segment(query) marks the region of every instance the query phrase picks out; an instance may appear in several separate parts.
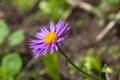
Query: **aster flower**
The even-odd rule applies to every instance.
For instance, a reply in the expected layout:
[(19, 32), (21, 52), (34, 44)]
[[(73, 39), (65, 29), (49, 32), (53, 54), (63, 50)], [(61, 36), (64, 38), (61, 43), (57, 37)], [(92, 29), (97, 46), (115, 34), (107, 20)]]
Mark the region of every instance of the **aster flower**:
[(98, 77), (97, 77), (86, 72), (81, 69), (74, 64), (74, 63), (64, 52), (57, 44), (62, 42), (64, 41), (66, 37), (64, 36), (65, 34), (70, 28), (67, 23), (66, 25), (65, 22), (63, 20), (59, 20), (59, 21), (56, 25), (55, 27), (52, 21), (50, 23), (50, 31), (48, 30), (43, 26), (40, 27), (40, 31), (35, 34), (35, 35), (38, 39), (37, 40), (31, 39), (30, 40), (30, 49), (31, 47), (33, 54), (34, 52), (35, 57), (37, 57), (45, 54), (48, 50), (48, 49), (50, 50), (50, 54), (52, 54), (54, 50), (58, 51), (59, 50), (62, 55), (66, 58), (73, 67), (85, 76), (87, 76), (94, 79), (95, 80), (103, 80), (102, 78)]
[(49, 49), (50, 50), (50, 54), (52, 54), (54, 50), (58, 51), (58, 47), (57, 44), (63, 42), (65, 40), (65, 36), (64, 35), (70, 28), (68, 24), (64, 24), (66, 23), (62, 20), (59, 20), (57, 24), (56, 25), (55, 27), (52, 21), (50, 21), (50, 31), (48, 30), (43, 26), (40, 27), (40, 31), (35, 34), (35, 35), (38, 39), (39, 40), (30, 39), (30, 49), (31, 47), (33, 54), (34, 52), (35, 57), (37, 57), (45, 54), (48, 50)]

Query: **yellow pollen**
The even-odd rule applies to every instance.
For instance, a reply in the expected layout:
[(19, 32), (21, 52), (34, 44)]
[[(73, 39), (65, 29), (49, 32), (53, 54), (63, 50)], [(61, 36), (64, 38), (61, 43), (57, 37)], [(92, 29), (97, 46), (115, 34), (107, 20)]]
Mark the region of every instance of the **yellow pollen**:
[(54, 32), (50, 32), (45, 36), (44, 41), (44, 43), (47, 44), (51, 44), (52, 42), (58, 38), (56, 33)]

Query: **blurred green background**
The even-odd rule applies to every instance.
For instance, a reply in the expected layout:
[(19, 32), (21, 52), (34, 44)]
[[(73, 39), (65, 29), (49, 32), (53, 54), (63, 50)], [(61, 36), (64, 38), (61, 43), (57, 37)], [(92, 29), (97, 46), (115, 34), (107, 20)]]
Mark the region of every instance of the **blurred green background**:
[[(105, 79), (106, 79), (106, 73), (110, 79), (113, 80), (119, 80), (120, 78), (120, 46), (119, 48), (120, 40), (120, 23), (119, 19), (120, 17), (115, 15), (119, 14), (120, 8), (120, 0), (0, 0), (0, 80), (93, 80), (88, 77), (84, 77), (73, 68), (64, 58), (64, 57), (57, 52), (55, 52), (51, 55), (49, 55), (49, 52), (45, 55), (38, 58), (34, 58), (34, 56), (29, 47), (29, 39), (31, 38), (35, 38), (34, 35), (38, 30), (39, 32), (40, 25), (45, 25), (48, 29), (49, 25), (49, 21), (51, 20), (56, 24), (59, 19), (64, 19), (71, 26), (71, 30), (68, 33), (69, 36), (63, 44), (61, 44), (61, 48), (65, 49), (66, 54), (70, 56), (77, 66), (89, 73), (99, 76)], [(111, 29), (104, 37), (101, 41), (97, 42), (95, 42), (96, 37), (107, 25), (112, 19), (115, 23), (114, 28)]]

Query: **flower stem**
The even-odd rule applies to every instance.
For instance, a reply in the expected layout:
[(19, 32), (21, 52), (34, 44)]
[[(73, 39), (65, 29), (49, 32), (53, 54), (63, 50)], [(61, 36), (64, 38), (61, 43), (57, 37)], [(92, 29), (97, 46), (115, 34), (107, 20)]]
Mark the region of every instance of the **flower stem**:
[(87, 73), (82, 70), (75, 65), (70, 58), (66, 55), (62, 49), (58, 46), (58, 49), (61, 53), (69, 62), (69, 63), (81, 73), (85, 76), (92, 78), (95, 80), (103, 80), (103, 79), (95, 76)]

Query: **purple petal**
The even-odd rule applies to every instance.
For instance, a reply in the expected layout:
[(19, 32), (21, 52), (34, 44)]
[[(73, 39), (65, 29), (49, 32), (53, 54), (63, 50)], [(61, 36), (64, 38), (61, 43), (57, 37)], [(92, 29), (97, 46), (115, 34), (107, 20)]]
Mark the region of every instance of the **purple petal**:
[(49, 47), (49, 45), (44, 48), (42, 48), (37, 51), (36, 50), (35, 57), (36, 57), (46, 54), (47, 51)]
[(52, 48), (54, 47), (50, 47), (50, 54), (52, 54), (54, 49)]
[(44, 48), (42, 49), (38, 50), (40, 51), (35, 52), (34, 56), (35, 54), (35, 57), (37, 57), (41, 55), (43, 55), (41, 54), (47, 50)]
[(43, 26), (40, 27), (41, 33), (43, 33), (45, 35), (50, 32)]
[(36, 37), (40, 39), (44, 39), (45, 35), (45, 34), (39, 32), (35, 34)]
[(63, 29), (58, 32), (58, 36), (60, 36), (64, 34), (64, 33), (70, 29), (71, 28), (67, 25), (69, 24), (66, 24)]
[(29, 47), (33, 49), (38, 48), (43, 48), (47, 46), (47, 45), (43, 43), (43, 44), (38, 45), (34, 44), (36, 45), (32, 45)]
[(62, 29), (64, 25), (64, 21), (63, 20), (59, 20), (59, 21), (56, 26), (56, 33), (57, 33)]
[(40, 44), (44, 43), (44, 41), (42, 40), (36, 40), (30, 39), (31, 44), (29, 45)]
[(52, 54), (54, 49), (55, 43), (54, 43), (52, 44), (51, 45), (50, 50), (50, 54)]
[(56, 44), (55, 46), (55, 50), (58, 51), (58, 48)]
[(41, 53), (40, 51), (40, 56), (43, 55), (45, 55), (49, 47), (49, 46), (50, 45), (46, 46), (45, 51), (44, 49)]
[(68, 31), (69, 29), (70, 31), (70, 27), (68, 26), (67, 28), (63, 30), (62, 34), (59, 35), (62, 35)]
[(50, 31), (53, 32), (55, 31), (55, 29), (54, 25), (52, 21), (50, 21)]
[(65, 39), (65, 37), (61, 37), (63, 38), (59, 38), (56, 42), (63, 42)]

